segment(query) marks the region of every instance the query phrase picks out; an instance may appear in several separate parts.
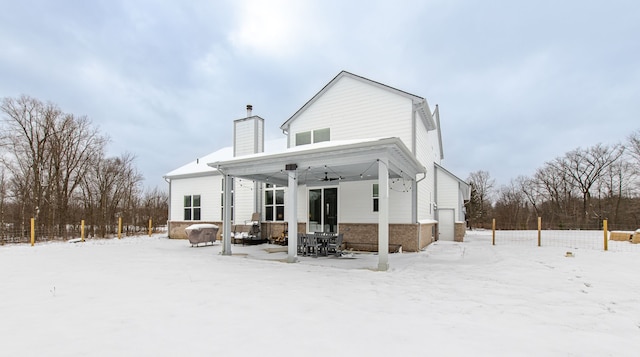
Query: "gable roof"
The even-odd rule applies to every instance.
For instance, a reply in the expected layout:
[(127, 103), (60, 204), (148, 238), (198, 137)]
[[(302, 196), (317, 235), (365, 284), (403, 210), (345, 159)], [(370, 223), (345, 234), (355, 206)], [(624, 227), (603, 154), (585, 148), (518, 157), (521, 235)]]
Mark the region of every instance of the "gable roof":
[(437, 130), (438, 138), (440, 153), (440, 160), (444, 159), (444, 155), (442, 138), (441, 129), (440, 123), (439, 108), (438, 104), (436, 104), (435, 109), (432, 115), (434, 117), (437, 124)]
[(460, 178), (446, 169), (440, 165), (436, 163), (434, 163), (434, 167), (438, 170), (439, 170), (446, 174), (458, 182), (463, 195), (463, 198), (468, 201), (470, 198), (471, 189), (470, 184)]
[[(217, 169), (206, 164), (213, 162), (230, 160), (234, 158), (232, 145), (213, 152), (171, 171), (162, 177), (166, 179), (170, 179), (196, 177), (208, 176), (217, 174)], [(265, 141), (265, 153), (269, 153), (278, 152), (286, 149), (286, 137), (277, 139)]]
[(423, 121), (428, 130), (432, 130), (436, 129), (436, 124), (428, 107), (428, 104), (425, 98), (409, 93), (387, 85), (354, 74), (343, 70), (327, 84), (316, 94), (299, 109), (287, 120), (279, 128), (284, 131), (288, 131), (290, 124), (330, 89), (340, 80), (345, 77), (351, 78), (362, 82), (391, 92), (398, 95), (411, 99), (415, 110)]

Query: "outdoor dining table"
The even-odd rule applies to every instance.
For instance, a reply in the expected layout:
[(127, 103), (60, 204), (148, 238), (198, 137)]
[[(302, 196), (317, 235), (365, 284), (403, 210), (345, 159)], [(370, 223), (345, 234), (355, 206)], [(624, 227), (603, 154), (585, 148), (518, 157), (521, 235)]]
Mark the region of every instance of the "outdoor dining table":
[[(328, 247), (330, 243), (335, 243), (338, 234), (332, 233), (323, 233), (325, 232), (320, 233), (316, 232), (317, 233), (311, 233), (303, 236), (304, 243), (305, 248), (309, 244), (310, 240), (309, 241), (309, 236), (314, 236), (317, 242), (320, 243), (320, 249), (317, 255), (323, 255), (328, 256)], [(307, 248), (305, 250), (305, 255), (308, 254)]]

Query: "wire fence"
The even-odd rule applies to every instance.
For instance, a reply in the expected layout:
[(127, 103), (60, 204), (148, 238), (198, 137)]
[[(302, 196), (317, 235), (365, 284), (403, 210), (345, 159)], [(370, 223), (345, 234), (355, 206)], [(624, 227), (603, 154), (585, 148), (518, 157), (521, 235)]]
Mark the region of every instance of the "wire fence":
[(29, 243), (33, 244), (52, 241), (67, 241), (73, 239), (106, 239), (118, 237), (150, 235), (154, 233), (163, 233), (167, 231), (166, 226), (154, 226), (150, 219), (148, 227), (136, 225), (123, 225), (120, 220), (107, 230), (109, 233), (102, 235), (95, 234), (96, 229), (92, 226), (85, 226), (83, 222), (76, 225), (69, 225), (55, 228), (38, 226), (35, 221), (30, 225), (28, 224), (18, 228), (5, 226), (0, 228), (0, 245), (11, 244)]
[[(603, 221), (601, 226), (591, 229), (569, 230), (544, 230), (540, 228), (536, 230), (497, 230), (494, 219), (492, 231), (492, 245), (515, 245), (533, 247), (537, 246), (552, 247), (562, 247), (576, 249), (586, 249), (616, 251), (633, 252), (640, 252), (640, 231), (609, 231), (607, 227), (607, 220)], [(543, 226), (539, 219), (539, 227)]]

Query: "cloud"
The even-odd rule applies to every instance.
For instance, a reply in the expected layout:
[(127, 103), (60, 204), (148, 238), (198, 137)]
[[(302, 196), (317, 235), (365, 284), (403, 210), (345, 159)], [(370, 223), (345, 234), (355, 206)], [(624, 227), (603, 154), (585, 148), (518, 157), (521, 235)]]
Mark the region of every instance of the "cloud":
[(323, 40), (321, 35), (322, 31), (318, 22), (314, 20), (313, 8), (310, 3), (292, 0), (276, 0), (268, 2), (257, 0), (236, 1), (237, 6), (235, 13), (236, 25), (230, 32), (228, 37), (231, 45), (239, 51), (277, 59), (285, 58), (298, 55), (308, 47), (310, 43), (316, 43)]

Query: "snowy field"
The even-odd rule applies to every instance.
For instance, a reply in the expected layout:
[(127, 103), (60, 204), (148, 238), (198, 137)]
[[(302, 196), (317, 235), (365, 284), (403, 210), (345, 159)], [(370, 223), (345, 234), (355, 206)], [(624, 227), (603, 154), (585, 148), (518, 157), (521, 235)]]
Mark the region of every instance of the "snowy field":
[[(427, 356), (639, 356), (640, 347), (640, 253), (510, 245), (491, 246), (491, 232), (469, 232), (464, 243), (436, 242), (421, 253), (390, 254), (390, 271), (380, 273), (370, 269), (377, 266), (377, 255), (360, 253), (352, 259), (324, 258), (302, 258), (299, 264), (282, 263), (286, 252), (266, 253), (265, 246), (232, 246), (234, 256), (220, 256), (221, 245), (191, 248), (187, 240), (170, 240), (162, 236), (87, 241), (75, 244), (56, 242), (35, 245), (6, 245), (0, 247), (0, 356)], [(565, 257), (569, 249), (574, 257)]]

